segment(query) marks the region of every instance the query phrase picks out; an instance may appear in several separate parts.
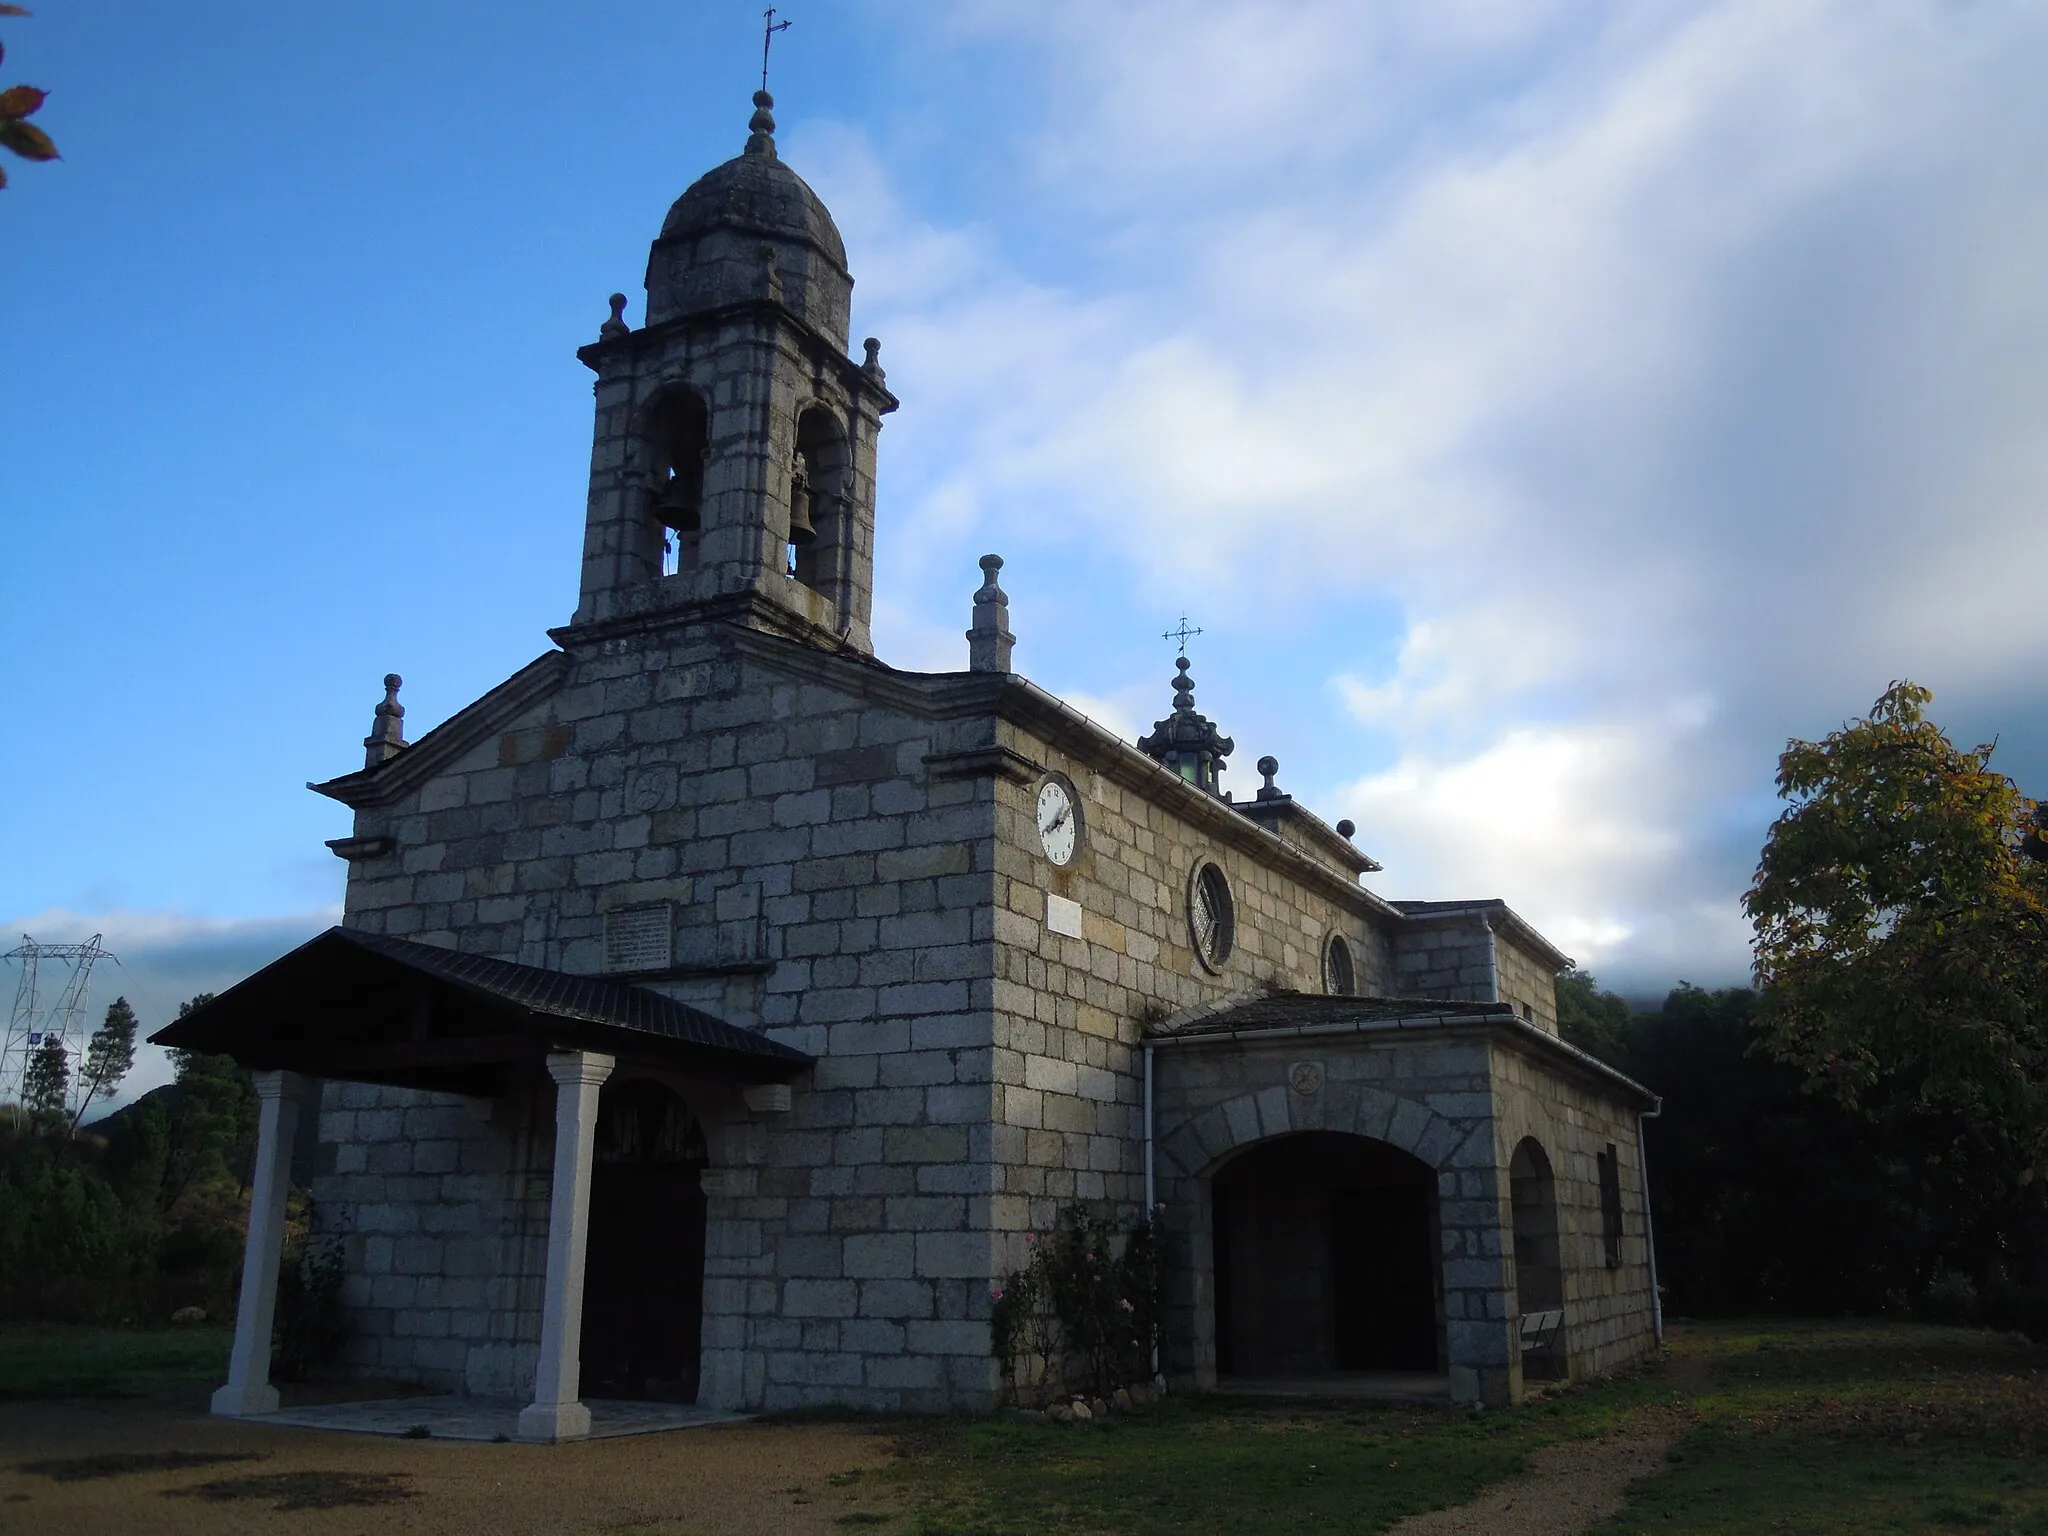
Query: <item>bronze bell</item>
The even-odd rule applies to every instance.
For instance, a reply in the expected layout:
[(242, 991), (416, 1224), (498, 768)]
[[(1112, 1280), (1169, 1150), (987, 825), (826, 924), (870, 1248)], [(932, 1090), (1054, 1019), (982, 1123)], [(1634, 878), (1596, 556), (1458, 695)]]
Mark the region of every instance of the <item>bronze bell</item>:
[(815, 541), (817, 535), (812, 516), (814, 499), (804, 464), (799, 460), (793, 472), (791, 483), (789, 544), (800, 546), (807, 545)]
[(676, 474), (663, 484), (657, 494), (655, 511), (664, 526), (684, 532), (698, 531), (700, 525), (700, 513), (694, 499), (689, 496), (682, 476)]

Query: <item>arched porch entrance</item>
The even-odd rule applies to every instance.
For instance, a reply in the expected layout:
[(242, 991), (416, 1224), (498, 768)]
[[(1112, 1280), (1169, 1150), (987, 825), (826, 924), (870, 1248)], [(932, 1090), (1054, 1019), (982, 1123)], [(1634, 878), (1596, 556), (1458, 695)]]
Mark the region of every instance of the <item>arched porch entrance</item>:
[(1564, 1295), (1554, 1176), (1550, 1160), (1539, 1142), (1528, 1136), (1517, 1145), (1509, 1166), (1519, 1339), (1525, 1379), (1558, 1379), (1564, 1375)]
[(1224, 1378), (1302, 1377), (1342, 1372), (1442, 1372), (1446, 1366), (1435, 1172), (1419, 1159), (1383, 1142), (1352, 1134), (1312, 1131), (1262, 1141), (1230, 1160), (1211, 1179), (1217, 1371)]
[(659, 1082), (641, 1079), (607, 1083), (601, 1093), (592, 1167), (581, 1347), (584, 1396), (695, 1402), (699, 1384), (706, 1218), (701, 1176), (708, 1159), (703, 1129), (678, 1096)]

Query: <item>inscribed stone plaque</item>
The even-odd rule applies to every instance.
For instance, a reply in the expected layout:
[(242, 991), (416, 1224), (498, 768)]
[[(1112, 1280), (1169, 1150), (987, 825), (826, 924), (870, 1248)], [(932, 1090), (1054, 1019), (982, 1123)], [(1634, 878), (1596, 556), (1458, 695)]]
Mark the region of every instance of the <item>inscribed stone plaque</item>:
[(673, 963), (673, 923), (670, 905), (664, 902), (615, 910), (606, 914), (604, 935), (607, 971), (615, 973), (643, 972), (669, 969)]
[(1082, 909), (1079, 903), (1068, 898), (1047, 892), (1046, 926), (1053, 932), (1076, 938), (1082, 938)]

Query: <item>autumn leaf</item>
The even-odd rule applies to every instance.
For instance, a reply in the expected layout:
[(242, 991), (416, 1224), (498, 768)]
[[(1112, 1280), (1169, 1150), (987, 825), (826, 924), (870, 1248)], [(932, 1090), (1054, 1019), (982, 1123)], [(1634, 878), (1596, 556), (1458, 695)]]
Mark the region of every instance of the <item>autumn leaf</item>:
[(26, 17), (33, 13), (22, 7), (8, 3), (0, 3), (0, 16), (19, 16)]
[(49, 136), (33, 125), (16, 119), (0, 119), (0, 145), (12, 150), (24, 158), (37, 161), (47, 161), (59, 158), (59, 153)]
[(11, 119), (25, 118), (34, 114), (46, 100), (47, 92), (32, 86), (22, 85), (0, 91), (0, 118)]

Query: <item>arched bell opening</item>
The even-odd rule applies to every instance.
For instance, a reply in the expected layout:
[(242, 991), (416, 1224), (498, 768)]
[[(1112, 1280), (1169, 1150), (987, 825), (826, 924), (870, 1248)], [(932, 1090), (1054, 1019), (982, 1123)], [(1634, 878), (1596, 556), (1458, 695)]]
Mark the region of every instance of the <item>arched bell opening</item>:
[(1554, 1177), (1549, 1157), (1535, 1137), (1523, 1138), (1513, 1153), (1509, 1167), (1519, 1335), (1525, 1379), (1555, 1379), (1563, 1375), (1563, 1286)]
[(1307, 1131), (1255, 1144), (1224, 1165), (1212, 1178), (1216, 1367), (1223, 1381), (1327, 1376), (1343, 1373), (1439, 1373), (1446, 1369), (1436, 1175), (1426, 1163), (1386, 1143), (1351, 1134)]
[(678, 387), (664, 392), (646, 412), (642, 449), (646, 513), (644, 524), (652, 555), (650, 563), (662, 577), (696, 569), (699, 563), (704, 517), (705, 470), (709, 455), (709, 419), (704, 403), (694, 390)]
[(700, 1176), (709, 1159), (705, 1136), (697, 1118), (671, 1089), (650, 1079), (613, 1080), (601, 1090), (593, 1160), (581, 1340), (583, 1394), (587, 1397), (695, 1402), (700, 1371), (706, 1207)]
[(851, 460), (844, 425), (832, 411), (821, 405), (812, 405), (798, 416), (795, 456), (791, 467), (789, 536), (787, 546), (789, 574), (804, 585), (838, 602), (838, 587), (846, 567), (852, 523), (845, 510)]

